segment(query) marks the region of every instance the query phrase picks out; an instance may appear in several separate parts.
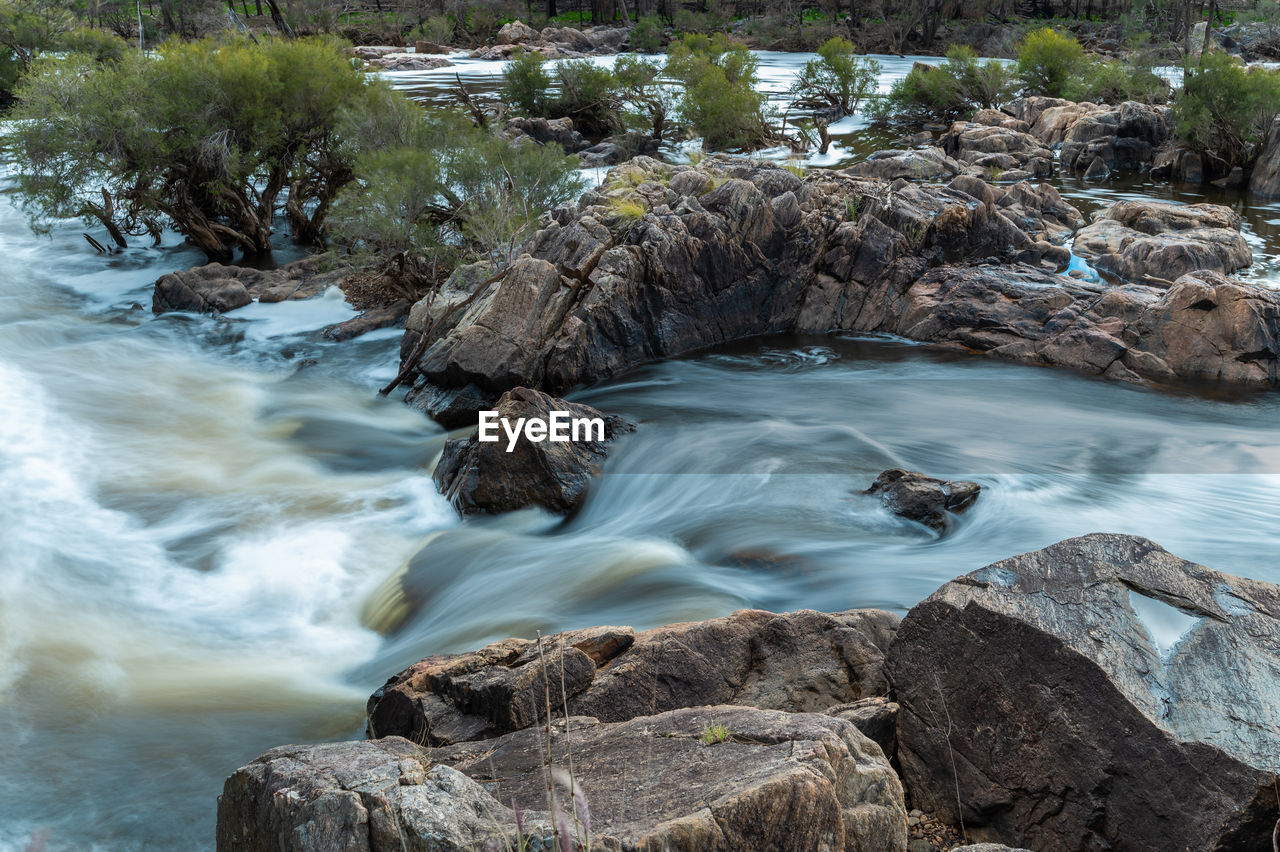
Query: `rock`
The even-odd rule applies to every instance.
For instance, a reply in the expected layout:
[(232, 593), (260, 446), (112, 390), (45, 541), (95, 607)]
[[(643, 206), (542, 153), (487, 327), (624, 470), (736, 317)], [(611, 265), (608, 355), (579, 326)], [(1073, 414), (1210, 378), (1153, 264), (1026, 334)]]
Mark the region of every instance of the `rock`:
[(573, 120), (567, 117), (556, 119), (517, 117), (506, 121), (501, 134), (509, 140), (518, 141), (523, 138), (538, 144), (554, 143), (559, 145), (568, 153), (574, 153), (588, 149), (590, 145), (582, 135), (574, 129)]
[(977, 483), (966, 481), (953, 481), (938, 479), (900, 469), (889, 469), (880, 474), (864, 494), (877, 495), (890, 511), (909, 520), (915, 521), (936, 530), (947, 528), (952, 515), (962, 513), (972, 506), (979, 496), (981, 488)]
[(1081, 114), (1070, 123), (1063, 137), (1060, 158), (1064, 167), (1077, 171), (1086, 171), (1098, 159), (1109, 171), (1137, 171), (1151, 167), (1159, 150), (1173, 139), (1173, 122), (1169, 107), (1127, 102), (1117, 106)]
[(1280, 196), (1280, 125), (1280, 121), (1272, 125), (1266, 144), (1256, 160), (1249, 181), (1249, 189), (1253, 194), (1269, 198)]
[(417, 40), (414, 45), (414, 52), (418, 54), (448, 54), (452, 50), (448, 47), (437, 43), (421, 40)]
[[(899, 760), (913, 803), (1008, 843), (1038, 849), (1266, 849), (1280, 812), (1277, 794), (1280, 754), (1280, 586), (1234, 577), (1177, 558), (1144, 538), (1098, 534), (1061, 542), (1041, 551), (1005, 560), (950, 582), (909, 612), (892, 644), (888, 665), (899, 704)], [(1181, 611), (1169, 633), (1147, 614), (1149, 608)]]
[(302, 259), (273, 270), (263, 270), (213, 263), (167, 274), (159, 278), (154, 285), (152, 311), (157, 314), (174, 311), (201, 313), (224, 313), (249, 304), (256, 300), (267, 302), (306, 299), (318, 295), (332, 286), (341, 286), (352, 270), (350, 266), (334, 266), (332, 255), (324, 254)]
[[(616, 722), (674, 709), (724, 703), (795, 712), (815, 712), (886, 693), (881, 664), (898, 619), (894, 615), (873, 609), (831, 614), (803, 611), (779, 615), (757, 610), (743, 610), (726, 617), (635, 632), (625, 627), (597, 627), (545, 637), (540, 655), (535, 641), (509, 638), (472, 653), (428, 657), (393, 677), (370, 698), (367, 709), (371, 736), (397, 735), (432, 744), (449, 744), (502, 735), (530, 718), (529, 711), (511, 709), (521, 693), (515, 690), (479, 692), (471, 683), (533, 684), (534, 693), (543, 688), (541, 660), (547, 659), (556, 708), (567, 703), (570, 713)], [(548, 657), (553, 649), (582, 653), (595, 664), (591, 678), (574, 667), (560, 690), (560, 663)]]
[(367, 60), (377, 59), (388, 54), (403, 52), (404, 48), (395, 46), (387, 46), (363, 45), (348, 48), (348, 54), (357, 58)]
[(1087, 180), (1105, 180), (1109, 175), (1109, 170), (1105, 163), (1101, 157), (1095, 156), (1093, 160), (1085, 171), (1084, 178)]
[(1247, 182), (1245, 178), (1243, 169), (1238, 166), (1234, 166), (1230, 171), (1226, 177), (1211, 182), (1216, 186), (1227, 189), (1236, 189), (1245, 186)]
[[(219, 852), (366, 850), (374, 852), (409, 849), (428, 849), (440, 852), (469, 852), (516, 835), (515, 814), (457, 769), (434, 763), (422, 748), (398, 737), (383, 740), (280, 747), (267, 752), (228, 778), (218, 802), (216, 841)], [(526, 832), (551, 841), (551, 824), (527, 815), (522, 821)]]
[(862, 177), (873, 177), (891, 181), (901, 178), (923, 181), (935, 180), (954, 176), (960, 172), (962, 166), (939, 148), (922, 148), (918, 149), (878, 151), (868, 156), (865, 160), (846, 169), (846, 174)]
[(540, 37), (538, 31), (518, 19), (504, 24), (499, 30), (495, 38), (496, 43), (502, 45), (514, 45), (536, 40)]
[[(901, 785), (878, 746), (846, 721), (823, 715), (762, 710), (736, 706), (711, 706), (676, 710), (611, 724), (580, 717), (552, 727), (551, 754), (557, 765), (568, 766), (566, 739), (571, 740), (574, 777), (589, 806), (595, 848), (631, 850), (774, 850), (796, 852), (824, 849), (852, 852), (899, 852), (906, 849), (906, 816)], [(525, 814), (546, 808), (545, 731), (534, 728), (490, 740), (436, 750), (436, 758), (493, 787), (495, 798), (513, 803)]]
[(896, 733), (899, 705), (884, 696), (874, 696), (847, 704), (838, 705), (825, 711), (826, 714), (852, 722), (863, 734), (877, 743), (886, 755), (892, 757), (897, 752), (897, 737)]
[(1039, 177), (1050, 176), (1053, 171), (1053, 152), (1030, 134), (999, 125), (987, 125), (970, 122), (956, 122), (940, 142), (947, 155), (963, 163), (983, 169), (986, 177), (1017, 169)]
[(592, 44), (594, 54), (601, 55), (615, 54), (621, 51), (628, 40), (632, 27), (596, 26), (583, 31)]
[(1209, 204), (1180, 205), (1142, 201), (1117, 201), (1076, 235), (1072, 250), (1094, 266), (1130, 281), (1168, 283), (1185, 274), (1197, 271), (1231, 272), (1252, 264), (1252, 252), (1240, 231), (1241, 217), (1228, 207)]
[(516, 388), (504, 394), (497, 402), (498, 423), (507, 422), (515, 429), (520, 419), (549, 421), (554, 411), (563, 413), (565, 434), (572, 437), (570, 420), (594, 421), (594, 425), (584, 425), (581, 439), (530, 441), (523, 432), (513, 446), (502, 427), (494, 428), (499, 440), (487, 442), (479, 441), (479, 428), (468, 437), (448, 441), (432, 477), (439, 489), (461, 513), (499, 513), (537, 505), (554, 512), (570, 512), (584, 501), (593, 473), (606, 456), (607, 446), (621, 433), (634, 428), (620, 417), (607, 415), (588, 406), (568, 402), (528, 388)]
[(350, 340), (372, 331), (395, 326), (401, 324), (408, 315), (411, 305), (406, 299), (393, 304), (368, 310), (353, 318), (324, 328), (321, 333), (328, 339), (340, 342)]
[(1035, 96), (1017, 99), (1011, 106), (1016, 117), (1028, 125), (1030, 134), (1046, 145), (1055, 146), (1063, 143), (1071, 127), (1083, 117), (1096, 113), (1109, 111), (1107, 107), (1091, 103), (1077, 103), (1058, 98)]
[(590, 37), (581, 31), (568, 27), (563, 28), (547, 27), (541, 31), (540, 36), (542, 41), (564, 46), (575, 51), (588, 52), (593, 50), (595, 46)]
[(1031, 850), (1020, 848), (1015, 848), (995, 843), (977, 843), (952, 848), (949, 852), (1032, 852)]
[(371, 66), (380, 70), (396, 72), (403, 71), (422, 71), (454, 66), (452, 62), (439, 56), (426, 56), (416, 53), (390, 53), (368, 61)]
[[(992, 201), (1006, 219), (1010, 220), (1034, 240), (1061, 245), (1071, 238), (1074, 233), (1085, 225), (1085, 220), (1080, 211), (1063, 200), (1055, 188), (1046, 183), (1019, 182), (1010, 186), (989, 187)], [(972, 182), (973, 178), (962, 177), (954, 180), (950, 185), (955, 188), (974, 187), (973, 183), (959, 184), (962, 180)]]

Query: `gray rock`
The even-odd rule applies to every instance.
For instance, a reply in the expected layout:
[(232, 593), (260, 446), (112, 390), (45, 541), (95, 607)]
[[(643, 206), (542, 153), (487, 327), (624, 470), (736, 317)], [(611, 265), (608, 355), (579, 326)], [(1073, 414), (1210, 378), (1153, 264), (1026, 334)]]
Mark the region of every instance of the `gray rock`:
[(1280, 586), (1234, 577), (1179, 559), (1144, 539), (1120, 535), (1091, 535), (997, 563), (950, 582), (910, 612), (894, 640), (888, 664), (900, 709), (898, 758), (914, 803), (948, 821), (983, 827), (1007, 843), (1041, 849), (1267, 849), (1280, 809), (1276, 794), (1280, 758)]
[(926, 181), (955, 176), (961, 169), (961, 164), (947, 155), (941, 148), (928, 147), (915, 149), (878, 151), (868, 156), (865, 160), (846, 169), (847, 174), (862, 177), (873, 177), (890, 181), (900, 179)]
[(885, 696), (872, 696), (855, 702), (834, 706), (824, 713), (852, 722), (865, 735), (880, 745), (885, 754), (892, 757), (897, 752), (897, 738), (896, 734), (899, 705)]
[(949, 481), (899, 469), (890, 469), (880, 474), (864, 494), (877, 495), (890, 511), (909, 520), (918, 522), (935, 530), (943, 530), (948, 526), (951, 516), (966, 511), (978, 498), (981, 488), (977, 483), (966, 481)]
[(157, 314), (174, 311), (202, 313), (224, 313), (249, 304), (256, 300), (266, 302), (306, 299), (318, 295), (331, 286), (341, 287), (353, 270), (350, 266), (335, 264), (331, 255), (325, 254), (306, 258), (272, 270), (264, 270), (213, 263), (167, 274), (159, 278), (154, 285), (152, 310)]
[[(726, 703), (798, 712), (817, 712), (887, 692), (881, 664), (898, 619), (877, 609), (831, 614), (803, 611), (779, 615), (757, 610), (744, 610), (723, 618), (667, 626), (637, 633), (626, 627), (594, 627), (544, 638), (541, 655), (532, 640), (508, 639), (472, 653), (428, 657), (393, 677), (370, 698), (367, 709), (371, 736), (399, 735), (436, 745), (495, 736), (534, 718), (509, 706), (523, 694), (517, 689), (480, 693), (471, 682), (517, 684), (535, 699), (543, 682), (542, 659), (548, 662), (555, 708), (567, 704), (570, 713), (613, 722), (679, 708)], [(580, 651), (596, 664), (589, 673), (570, 664), (561, 689), (561, 668), (549, 655), (557, 647)]]

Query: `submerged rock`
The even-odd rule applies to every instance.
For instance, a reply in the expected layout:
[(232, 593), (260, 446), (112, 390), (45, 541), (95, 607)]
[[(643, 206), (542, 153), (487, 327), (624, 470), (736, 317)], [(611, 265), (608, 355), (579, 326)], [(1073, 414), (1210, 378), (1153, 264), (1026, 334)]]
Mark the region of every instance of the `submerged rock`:
[[(501, 396), (494, 409), (498, 418), (490, 434), (498, 436), (496, 441), (480, 441), (479, 427), (469, 437), (448, 440), (432, 477), (439, 489), (461, 513), (498, 513), (538, 505), (554, 512), (568, 512), (578, 507), (586, 496), (593, 474), (606, 456), (607, 446), (621, 433), (634, 428), (621, 417), (606, 414), (585, 405), (568, 402), (528, 388), (515, 388)], [(530, 440), (523, 430), (513, 442), (501, 424), (504, 420), (516, 431), (524, 421), (550, 421), (554, 412), (564, 419), (566, 440)]]
[(393, 677), (371, 697), (367, 706), (370, 736), (398, 735), (433, 744), (447, 744), (490, 737), (531, 725), (545, 716), (543, 692), (549, 670), (555, 713), (566, 704), (570, 713), (614, 722), (674, 709), (712, 704), (732, 704), (798, 712), (817, 712), (887, 692), (881, 663), (899, 619), (879, 610), (855, 610), (836, 614), (802, 611), (779, 615), (758, 610), (743, 610), (723, 618), (666, 626), (636, 633), (627, 627), (598, 627), (547, 636), (540, 646), (532, 640), (508, 639), (472, 653), (428, 657)]
[(1090, 535), (996, 563), (943, 586), (908, 614), (891, 647), (888, 668), (900, 706), (898, 758), (914, 805), (1011, 844), (1040, 849), (1268, 849), (1280, 810), (1276, 795), (1280, 758), (1280, 586), (1234, 577), (1179, 559), (1144, 539), (1120, 535)]
[(877, 495), (889, 510), (906, 519), (918, 522), (935, 530), (945, 530), (952, 515), (963, 513), (975, 503), (982, 488), (975, 482), (943, 480), (900, 469), (889, 469), (880, 474), (864, 494)]
[(332, 257), (326, 254), (304, 258), (273, 270), (264, 270), (213, 263), (167, 274), (159, 278), (154, 285), (152, 310), (157, 314), (173, 311), (204, 313), (222, 313), (246, 306), (254, 301), (271, 302), (305, 299), (318, 295), (331, 286), (341, 287), (352, 271), (351, 267), (334, 263)]
[(1170, 203), (1126, 200), (1114, 203), (1077, 234), (1072, 251), (1100, 269), (1113, 273), (1129, 281), (1169, 284), (1184, 274), (1203, 271), (1228, 273), (1252, 264), (1252, 253), (1241, 231), (1241, 217), (1229, 207), (1210, 204), (1179, 205)]
[[(899, 852), (906, 849), (906, 815), (901, 784), (878, 746), (846, 721), (823, 715), (782, 713), (731, 705), (673, 711), (613, 724), (577, 717), (492, 740), (441, 750), (427, 750), (402, 739), (277, 748), (237, 771), (225, 784), (218, 811), (218, 849), (224, 852), (288, 849), (311, 852), (345, 849), (397, 852), (407, 849), (465, 852), (486, 848), (560, 849), (548, 800), (549, 782), (557, 791), (570, 837), (581, 843), (589, 831), (592, 848), (633, 852), (656, 849)], [(588, 830), (573, 818), (589, 816)]]

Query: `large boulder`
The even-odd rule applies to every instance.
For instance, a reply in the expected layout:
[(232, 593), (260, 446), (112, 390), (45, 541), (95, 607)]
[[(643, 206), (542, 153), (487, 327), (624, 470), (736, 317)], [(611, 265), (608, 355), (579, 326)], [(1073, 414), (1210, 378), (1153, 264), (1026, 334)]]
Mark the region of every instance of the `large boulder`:
[(1096, 267), (1130, 281), (1169, 284), (1182, 275), (1198, 271), (1231, 272), (1252, 264), (1252, 253), (1241, 231), (1241, 217), (1228, 207), (1210, 204), (1179, 205), (1171, 203), (1127, 200), (1114, 203), (1076, 235), (1072, 250)]
[(971, 836), (1039, 849), (1130, 850), (1202, 849), (1269, 850), (1279, 811), (1280, 727), (1280, 587), (1217, 572), (1175, 557), (1144, 538), (1098, 534), (1062, 542), (1046, 549), (999, 562), (950, 582), (908, 613), (891, 647), (888, 668), (900, 706), (898, 758), (913, 805), (965, 824)]
[[(440, 490), (461, 513), (499, 513), (538, 505), (554, 512), (568, 512), (578, 507), (586, 497), (591, 478), (606, 456), (608, 445), (621, 433), (632, 428), (624, 419), (581, 404), (571, 403), (528, 388), (516, 388), (502, 395), (495, 406), (496, 418), (482, 436), (480, 426), (467, 437), (448, 440), (432, 477)], [(530, 439), (530, 423), (540, 423), (541, 439)], [(562, 435), (557, 437), (556, 417), (563, 423)]]
[(1108, 111), (1108, 107), (1088, 102), (1078, 103), (1059, 98), (1034, 96), (1019, 99), (1011, 105), (1015, 117), (1028, 125), (1028, 132), (1043, 143), (1052, 147), (1063, 143), (1071, 127), (1082, 118), (1096, 113)]
[(1082, 114), (1070, 123), (1063, 137), (1060, 157), (1064, 168), (1084, 172), (1097, 162), (1108, 171), (1136, 171), (1151, 167), (1158, 152), (1172, 140), (1174, 128), (1169, 107), (1147, 105), (1134, 102), (1126, 102), (1116, 107)]
[(264, 270), (214, 263), (166, 274), (156, 281), (153, 291), (153, 312), (157, 314), (176, 311), (200, 313), (222, 313), (246, 306), (254, 301), (275, 302), (312, 298), (332, 286), (341, 287), (353, 270), (350, 266), (334, 264), (331, 256), (326, 254), (309, 257), (272, 270)]
[(1249, 189), (1253, 194), (1268, 198), (1280, 197), (1280, 119), (1273, 123), (1267, 142), (1254, 164), (1249, 183)]
[(514, 117), (505, 123), (502, 130), (502, 136), (516, 143), (535, 143), (541, 145), (552, 143), (559, 145), (567, 154), (585, 150), (590, 147), (590, 143), (575, 129), (572, 119), (567, 117), (552, 119), (537, 117)]
[(587, 34), (579, 30), (569, 27), (558, 28), (554, 27), (548, 27), (541, 30), (540, 37), (542, 41), (563, 46), (573, 51), (586, 52), (592, 51), (596, 46)]
[[(733, 706), (715, 706), (674, 711), (612, 724), (578, 716), (482, 742), (429, 751), (401, 738), (274, 749), (229, 777), (217, 811), (219, 852), (366, 850), (370, 852), (470, 852), (485, 848), (559, 849), (562, 838), (575, 847), (634, 852), (660, 849), (689, 852), (767, 849), (782, 852), (904, 852), (907, 826), (901, 785), (880, 748), (849, 722), (825, 715), (795, 714)], [(555, 811), (549, 804), (549, 786), (559, 799)]]
[(847, 174), (862, 177), (872, 177), (890, 181), (901, 179), (928, 181), (952, 177), (960, 173), (962, 166), (941, 148), (927, 147), (918, 149), (882, 150), (874, 152), (864, 160), (846, 169)]
[(626, 627), (596, 627), (549, 636), (541, 642), (509, 638), (476, 652), (428, 657), (393, 677), (370, 698), (367, 709), (370, 736), (398, 735), (433, 744), (448, 744), (490, 737), (527, 727), (544, 718), (548, 671), (555, 712), (566, 705), (570, 713), (614, 722), (673, 709), (725, 703), (796, 712), (817, 712), (887, 692), (881, 664), (898, 617), (873, 609), (831, 614), (803, 611), (778, 615), (758, 610), (743, 610), (726, 617), (635, 632)]
[(514, 45), (539, 39), (539, 32), (527, 24), (519, 20), (514, 20), (503, 25), (499, 30), (495, 38), (496, 43), (502, 45)]

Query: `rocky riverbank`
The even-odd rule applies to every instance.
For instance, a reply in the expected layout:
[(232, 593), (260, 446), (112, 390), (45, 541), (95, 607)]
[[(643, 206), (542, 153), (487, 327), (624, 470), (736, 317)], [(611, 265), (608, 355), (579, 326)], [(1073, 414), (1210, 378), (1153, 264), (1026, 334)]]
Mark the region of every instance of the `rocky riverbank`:
[(904, 617), (868, 609), (837, 613), (744, 611), (722, 618), (637, 632), (625, 627), (594, 627), (541, 638), (504, 640), (475, 652), (429, 657), (392, 678), (369, 699), (369, 741), (274, 749), (230, 776), (219, 804), (218, 846), (220, 850), (580, 848), (614, 849), (905, 850), (924, 825), (941, 847), (917, 836), (910, 849), (953, 848), (951, 836), (1034, 849), (1269, 849), (1280, 811), (1275, 791), (1280, 769), (1280, 588), (1187, 563), (1139, 537), (1097, 534), (1064, 542), (959, 576)]

